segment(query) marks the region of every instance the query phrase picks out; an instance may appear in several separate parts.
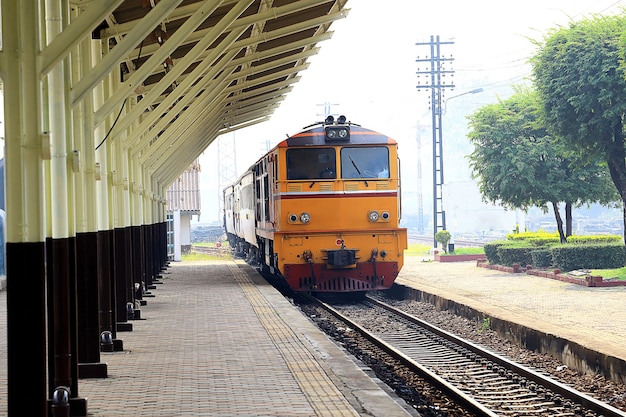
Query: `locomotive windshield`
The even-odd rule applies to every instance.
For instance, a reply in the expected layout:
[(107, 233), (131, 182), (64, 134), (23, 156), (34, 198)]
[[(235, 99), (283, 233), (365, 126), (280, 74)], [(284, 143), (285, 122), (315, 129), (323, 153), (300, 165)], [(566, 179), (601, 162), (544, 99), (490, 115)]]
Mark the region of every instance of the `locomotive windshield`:
[(385, 147), (345, 147), (341, 149), (341, 178), (346, 179), (375, 178), (389, 178), (389, 150)]
[(286, 154), (287, 164), (287, 180), (336, 179), (336, 157), (334, 148), (309, 148), (307, 149), (301, 148), (299, 149), (289, 149)]

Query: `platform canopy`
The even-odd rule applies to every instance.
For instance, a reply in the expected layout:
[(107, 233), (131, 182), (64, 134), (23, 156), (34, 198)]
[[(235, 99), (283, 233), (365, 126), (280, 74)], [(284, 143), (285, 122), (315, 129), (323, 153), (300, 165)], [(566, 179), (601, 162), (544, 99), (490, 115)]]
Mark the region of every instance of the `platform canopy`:
[[(138, 158), (144, 168), (157, 172), (161, 182), (171, 183), (221, 134), (268, 120), (299, 79), (308, 65), (307, 59), (319, 51), (318, 43), (331, 37), (330, 26), (332, 22), (347, 15), (346, 0), (319, 1), (314, 0), (118, 0), (92, 34), (93, 38), (100, 39), (105, 47), (102, 60), (94, 64), (93, 70), (73, 86), (71, 97), (75, 105), (106, 73), (114, 74), (108, 96), (102, 105), (94, 110), (94, 126), (106, 123), (112, 126), (108, 137), (115, 138), (124, 133), (123, 148), (129, 150), (131, 158)], [(85, 12), (92, 8), (94, 3), (86, 2)]]

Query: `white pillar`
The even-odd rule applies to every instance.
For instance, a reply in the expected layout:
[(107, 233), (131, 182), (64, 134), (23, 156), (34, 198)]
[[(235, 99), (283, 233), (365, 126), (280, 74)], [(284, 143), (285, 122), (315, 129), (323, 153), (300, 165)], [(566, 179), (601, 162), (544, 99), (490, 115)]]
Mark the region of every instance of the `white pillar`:
[(173, 218), (174, 240), (174, 261), (179, 262), (182, 260), (181, 247), (181, 225), (180, 210), (176, 209), (173, 213)]

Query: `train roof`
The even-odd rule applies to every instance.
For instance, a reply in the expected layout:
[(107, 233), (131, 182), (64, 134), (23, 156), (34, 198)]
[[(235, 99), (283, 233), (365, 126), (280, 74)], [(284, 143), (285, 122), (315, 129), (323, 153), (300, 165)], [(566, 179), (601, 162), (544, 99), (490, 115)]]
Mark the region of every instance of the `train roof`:
[[(243, 174), (239, 178), (235, 183), (239, 181), (245, 176), (251, 173), (254, 166), (264, 159), (270, 153), (279, 148), (306, 146), (353, 145), (393, 145), (398, 143), (394, 139), (375, 131), (364, 128), (359, 125), (345, 120), (345, 116), (341, 116), (336, 120), (330, 116), (324, 121), (315, 123), (306, 127), (301, 131), (289, 137), (278, 144), (270, 152), (259, 159)], [(339, 134), (333, 138), (329, 138), (329, 130)], [(347, 132), (347, 136), (341, 136), (340, 131)], [(233, 185), (234, 183), (225, 188), (224, 190)]]
[(330, 115), (324, 122), (319, 122), (306, 127), (301, 131), (289, 137), (277, 145), (277, 147), (308, 146), (354, 144), (396, 144), (396, 141), (387, 136), (372, 130), (361, 127), (360, 125), (345, 121), (345, 117), (341, 116), (336, 120)]

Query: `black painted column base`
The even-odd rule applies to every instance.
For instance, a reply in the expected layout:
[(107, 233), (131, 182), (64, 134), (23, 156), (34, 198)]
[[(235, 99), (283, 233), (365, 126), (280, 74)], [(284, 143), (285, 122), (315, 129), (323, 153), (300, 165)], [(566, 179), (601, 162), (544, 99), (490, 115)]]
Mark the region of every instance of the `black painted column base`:
[(113, 339), (113, 351), (116, 352), (120, 352), (124, 350), (123, 347), (123, 340), (121, 339)]
[(107, 378), (108, 376), (107, 363), (78, 363), (78, 371), (79, 379)]
[(123, 340), (119, 339), (112, 339), (112, 343), (109, 345), (101, 345), (101, 348), (100, 353), (106, 353), (119, 352), (123, 351)]
[(120, 332), (128, 332), (133, 331), (133, 327), (132, 323), (126, 322), (118, 322), (117, 325), (117, 331)]
[(131, 319), (129, 316), (129, 320), (146, 320), (141, 318), (141, 310), (139, 309), (135, 309), (133, 313), (133, 317)]
[[(77, 398), (70, 398), (70, 416), (75, 417), (87, 417), (87, 398), (75, 397)], [(48, 401), (48, 415), (52, 417), (52, 401), (50, 398)]]

